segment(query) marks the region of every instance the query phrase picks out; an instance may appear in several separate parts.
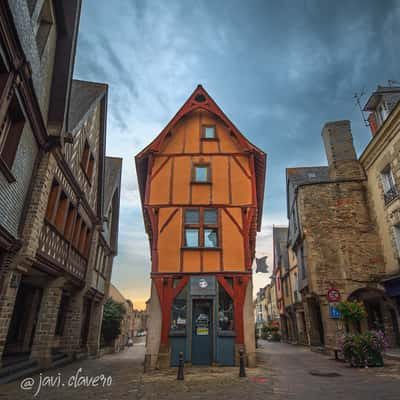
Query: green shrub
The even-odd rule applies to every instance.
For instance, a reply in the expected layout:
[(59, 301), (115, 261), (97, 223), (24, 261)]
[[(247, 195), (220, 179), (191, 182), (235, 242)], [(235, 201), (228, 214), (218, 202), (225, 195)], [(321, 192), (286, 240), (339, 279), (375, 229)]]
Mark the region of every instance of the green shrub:
[(121, 323), (125, 315), (126, 311), (122, 304), (116, 302), (110, 298), (104, 304), (102, 327), (101, 332), (101, 341), (103, 345), (108, 346), (112, 345), (113, 341), (120, 335), (121, 331)]

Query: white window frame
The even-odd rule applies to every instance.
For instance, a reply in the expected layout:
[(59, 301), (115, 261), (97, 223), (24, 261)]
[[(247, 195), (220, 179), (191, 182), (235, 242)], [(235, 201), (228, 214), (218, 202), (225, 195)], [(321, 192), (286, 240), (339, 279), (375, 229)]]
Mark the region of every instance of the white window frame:
[(394, 178), (392, 170), (390, 165), (387, 165), (381, 172), (380, 174), (384, 192), (385, 194), (390, 192), (391, 190), (395, 190), (396, 192), (396, 187)]
[(398, 256), (400, 257), (400, 223), (393, 226), (393, 231), (396, 247)]

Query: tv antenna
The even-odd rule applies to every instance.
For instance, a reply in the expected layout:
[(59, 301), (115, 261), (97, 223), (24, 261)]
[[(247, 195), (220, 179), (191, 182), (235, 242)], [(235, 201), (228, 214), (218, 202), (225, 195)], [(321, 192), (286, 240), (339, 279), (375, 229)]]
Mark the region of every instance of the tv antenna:
[(363, 122), (364, 120), (364, 124), (367, 128), (369, 126), (369, 122), (368, 121), (365, 117), (364, 112), (362, 108), (360, 100), (365, 94), (365, 89), (364, 87), (360, 93), (358, 93), (356, 92), (353, 97), (355, 100), (355, 106), (358, 105), (360, 111), (362, 116)]

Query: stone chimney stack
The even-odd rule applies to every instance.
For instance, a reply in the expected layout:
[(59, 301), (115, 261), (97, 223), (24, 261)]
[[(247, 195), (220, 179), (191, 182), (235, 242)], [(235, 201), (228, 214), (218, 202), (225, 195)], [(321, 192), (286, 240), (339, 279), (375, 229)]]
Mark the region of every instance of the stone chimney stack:
[(322, 133), (329, 169), (329, 175), (332, 180), (353, 179), (363, 179), (365, 176), (363, 169), (357, 158), (353, 143), (353, 138), (351, 132), (350, 121), (346, 120), (341, 121), (327, 122), (323, 128)]

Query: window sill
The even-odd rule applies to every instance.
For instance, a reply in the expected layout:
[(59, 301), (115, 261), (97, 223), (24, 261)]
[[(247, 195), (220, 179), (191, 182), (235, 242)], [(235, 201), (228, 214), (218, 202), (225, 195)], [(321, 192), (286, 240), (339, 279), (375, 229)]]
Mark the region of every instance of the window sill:
[(201, 140), (204, 141), (219, 142), (219, 138), (211, 138), (201, 137)]
[(195, 181), (194, 181), (189, 182), (193, 185), (212, 185), (212, 182), (210, 181), (205, 181), (203, 182), (199, 181), (201, 182)]
[(9, 183), (12, 183), (16, 181), (15, 177), (14, 176), (9, 168), (2, 158), (0, 156), (0, 170), (3, 174)]
[(220, 247), (181, 247), (181, 250), (196, 250), (201, 251), (199, 250), (214, 251), (220, 251), (223, 249)]
[(385, 208), (386, 208), (396, 201), (398, 198), (399, 200), (400, 194), (398, 193), (395, 195), (389, 200), (384, 200), (384, 204)]

